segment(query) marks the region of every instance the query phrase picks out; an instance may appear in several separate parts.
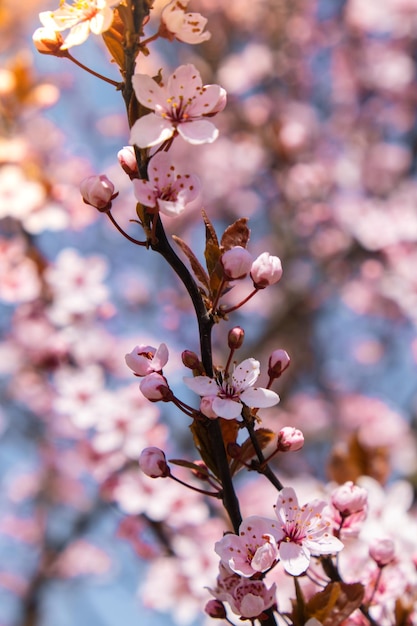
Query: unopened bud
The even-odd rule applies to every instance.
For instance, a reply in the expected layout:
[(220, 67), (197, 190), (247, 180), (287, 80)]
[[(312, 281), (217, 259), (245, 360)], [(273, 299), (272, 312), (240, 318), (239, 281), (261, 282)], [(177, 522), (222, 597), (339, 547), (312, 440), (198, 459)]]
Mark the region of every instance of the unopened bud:
[(285, 350), (281, 349), (277, 349), (271, 353), (269, 359), (268, 370), (268, 374), (271, 379), (275, 379), (280, 377), (285, 369), (290, 365), (290, 358), (288, 354)]
[(245, 335), (244, 331), (241, 327), (237, 326), (230, 330), (228, 334), (228, 347), (232, 350), (238, 349), (242, 346), (244, 339), (244, 335)]
[(204, 371), (202, 364), (200, 360), (195, 352), (188, 350), (184, 350), (181, 355), (184, 366), (192, 370), (197, 372), (202, 375)]
[(114, 192), (114, 184), (104, 175), (100, 175), (98, 176), (90, 176), (81, 181), (80, 186), (80, 191), (85, 203), (97, 208), (99, 211), (104, 212), (110, 210), (112, 200), (119, 194)]
[(214, 599), (210, 599), (207, 603), (205, 607), (205, 611), (211, 618), (218, 619), (226, 619), (227, 615), (225, 608), (223, 604), (220, 600)]
[(64, 40), (60, 33), (45, 27), (39, 27), (33, 34), (32, 39), (37, 51), (43, 54), (48, 54), (56, 56), (65, 56), (68, 52), (60, 50)]
[(141, 380), (140, 389), (145, 398), (153, 402), (162, 401), (169, 401), (172, 397), (172, 393), (164, 376), (155, 372), (146, 376)]
[(334, 490), (331, 496), (331, 500), (332, 504), (340, 513), (344, 517), (363, 511), (366, 508), (368, 500), (368, 494), (367, 490), (354, 484), (352, 481), (348, 481)]
[(281, 261), (279, 257), (270, 255), (268, 252), (264, 252), (256, 258), (251, 267), (250, 274), (256, 289), (263, 289), (279, 281), (283, 273)]
[(202, 481), (207, 481), (209, 475), (207, 465), (201, 460), (196, 460), (192, 463), (196, 466), (200, 467), (201, 471), (195, 468), (192, 471), (192, 472), (196, 478)]
[(135, 153), (133, 146), (125, 146), (117, 153), (117, 157), (122, 168), (128, 175), (132, 179), (138, 178), (138, 166)]
[(229, 280), (237, 280), (246, 277), (250, 270), (252, 265), (253, 257), (246, 249), (241, 246), (236, 246), (223, 253), (220, 258), (220, 262), (223, 268), (225, 277)]
[(371, 543), (369, 549), (369, 553), (379, 567), (383, 567), (389, 563), (394, 559), (395, 553), (395, 548), (394, 543), (391, 539), (387, 538), (381, 539), (374, 539)]
[(139, 465), (142, 471), (148, 476), (154, 478), (161, 477), (165, 477), (169, 475), (170, 471), (164, 452), (160, 449), (156, 447), (148, 447), (143, 450), (139, 458)]
[(304, 444), (304, 435), (300, 430), (293, 427), (283, 427), (278, 434), (277, 449), (283, 452), (296, 451), (302, 448)]

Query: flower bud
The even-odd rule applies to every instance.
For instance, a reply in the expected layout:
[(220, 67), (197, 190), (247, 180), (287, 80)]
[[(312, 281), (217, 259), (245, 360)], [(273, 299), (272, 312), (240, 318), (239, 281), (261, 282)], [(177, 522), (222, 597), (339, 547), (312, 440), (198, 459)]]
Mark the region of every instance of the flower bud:
[(238, 349), (242, 346), (245, 334), (243, 328), (237, 326), (229, 331), (228, 336), (228, 347), (232, 350)]
[(39, 27), (33, 34), (32, 39), (37, 51), (43, 54), (62, 56), (68, 53), (65, 50), (64, 54), (61, 50), (64, 40), (60, 33), (45, 27)]
[(394, 543), (391, 539), (387, 538), (381, 539), (374, 539), (371, 543), (369, 549), (369, 553), (379, 567), (383, 567), (389, 563), (394, 559), (395, 553), (395, 548)]
[(332, 505), (339, 511), (343, 518), (356, 513), (362, 511), (367, 508), (368, 494), (367, 490), (354, 484), (352, 481), (348, 481), (334, 490), (331, 496)]
[(160, 449), (156, 447), (148, 447), (142, 451), (139, 457), (139, 465), (141, 470), (148, 476), (154, 478), (161, 477), (165, 477), (169, 475), (170, 471), (164, 452)]
[(114, 184), (104, 175), (97, 176), (90, 176), (81, 181), (80, 186), (81, 194), (85, 203), (94, 207), (103, 212), (110, 210), (111, 206), (111, 201), (116, 197), (117, 193), (114, 195)]
[(220, 260), (224, 273), (226, 279), (231, 280), (237, 280), (246, 277), (251, 268), (253, 259), (251, 254), (246, 249), (241, 246), (235, 246), (222, 254)]
[(145, 376), (140, 383), (140, 389), (145, 398), (153, 402), (161, 401), (171, 401), (172, 393), (164, 376), (155, 372)]
[(132, 179), (138, 178), (138, 166), (133, 146), (125, 146), (117, 153), (117, 157), (122, 168), (128, 175)]
[(303, 433), (299, 430), (293, 427), (283, 427), (278, 434), (277, 449), (284, 452), (291, 451), (296, 451), (302, 448), (304, 444), (304, 437)]
[(207, 603), (205, 607), (205, 611), (211, 618), (218, 619), (225, 619), (227, 616), (225, 608), (223, 604), (220, 600), (214, 599), (210, 599)]
[(271, 379), (279, 378), (283, 372), (290, 364), (290, 358), (288, 354), (285, 350), (281, 349), (277, 349), (271, 353), (269, 358), (268, 369), (268, 374)]
[(202, 364), (196, 353), (190, 350), (186, 350), (182, 352), (182, 361), (185, 367), (197, 372), (202, 375), (204, 372)]
[(268, 252), (264, 252), (256, 258), (251, 267), (250, 274), (256, 289), (263, 289), (279, 281), (283, 272), (281, 262), (278, 256), (271, 256)]

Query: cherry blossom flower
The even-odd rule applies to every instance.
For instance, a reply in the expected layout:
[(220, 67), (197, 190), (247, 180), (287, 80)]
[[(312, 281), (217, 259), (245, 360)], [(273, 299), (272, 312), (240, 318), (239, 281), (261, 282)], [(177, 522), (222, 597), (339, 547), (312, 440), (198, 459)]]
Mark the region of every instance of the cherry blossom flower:
[(252, 265), (250, 273), (252, 279), (255, 287), (258, 289), (262, 289), (279, 281), (283, 273), (280, 259), (278, 257), (270, 255), (268, 252), (264, 252), (256, 258)]
[(194, 144), (212, 143), (218, 137), (218, 130), (213, 123), (203, 118), (221, 111), (226, 103), (226, 91), (217, 85), (209, 85), (203, 86), (200, 74), (193, 64), (187, 64), (177, 68), (171, 76), (159, 84), (149, 76), (144, 74), (135, 74), (132, 78), (133, 87), (138, 101), (153, 112), (140, 118), (134, 124), (131, 130), (130, 143), (142, 148), (155, 146), (179, 134), (189, 143)]
[(139, 459), (139, 465), (142, 471), (148, 476), (152, 478), (163, 477), (168, 476), (170, 472), (164, 452), (160, 449), (156, 447), (147, 447), (141, 453)]
[(161, 400), (166, 401), (170, 391), (168, 384), (164, 376), (156, 372), (153, 372), (143, 377), (143, 378), (140, 384), (140, 389), (143, 395), (149, 400), (153, 402), (156, 402)]
[(160, 36), (165, 36), (169, 39), (176, 39), (185, 43), (192, 44), (198, 44), (209, 39), (212, 35), (208, 31), (203, 32), (208, 20), (198, 13), (184, 13), (190, 0), (173, 0), (163, 9), (161, 17), (162, 24), (159, 32)]
[(129, 368), (132, 369), (136, 376), (146, 376), (154, 372), (161, 372), (168, 360), (169, 355), (167, 345), (163, 343), (157, 349), (151, 346), (140, 345), (134, 348), (131, 353), (125, 355), (125, 361)]
[(332, 554), (340, 551), (343, 547), (343, 543), (338, 539), (330, 534), (330, 522), (324, 520), (322, 512), (327, 502), (316, 499), (300, 507), (298, 503), (298, 499), (293, 488), (287, 487), (280, 492), (276, 506), (276, 514), (281, 525), (274, 534), (279, 544), (279, 554), (285, 570), (293, 576), (297, 576), (306, 571), (309, 566), (311, 555)]
[(220, 262), (222, 266), (226, 278), (233, 280), (242, 279), (250, 272), (253, 261), (253, 257), (246, 249), (241, 246), (236, 246), (224, 252), (220, 258)]
[(69, 29), (69, 33), (65, 38), (61, 50), (67, 49), (75, 45), (79, 45), (85, 42), (91, 32), (95, 34), (101, 34), (110, 28), (113, 20), (113, 12), (112, 7), (118, 4), (120, 0), (77, 0), (72, 4), (63, 2), (59, 8), (55, 11), (46, 11), (39, 14), (40, 21), (45, 28), (60, 32)]
[(174, 217), (180, 214), (186, 209), (187, 205), (196, 199), (199, 194), (200, 188), (199, 179), (194, 175), (187, 173), (177, 173), (175, 167), (172, 163), (170, 158), (164, 151), (155, 155), (151, 161), (148, 170), (149, 180), (143, 179), (135, 179), (133, 183), (135, 195), (138, 201), (145, 206), (150, 207), (156, 207), (162, 213), (170, 217)]
[(278, 437), (277, 448), (281, 451), (285, 452), (290, 451), (296, 451), (302, 448), (304, 444), (304, 435), (300, 430), (293, 427), (284, 427), (279, 431)]
[(90, 205), (104, 212), (111, 208), (111, 201), (118, 195), (114, 193), (114, 185), (108, 178), (106, 175), (97, 175), (99, 176), (92, 175), (82, 180), (80, 184), (80, 191), (85, 203)]
[(218, 373), (215, 379), (207, 376), (197, 376), (193, 378), (184, 377), (184, 383), (192, 390), (203, 397), (213, 397), (212, 410), (220, 417), (227, 419), (235, 419), (239, 417), (243, 408), (242, 403), (251, 407), (262, 408), (271, 407), (279, 402), (279, 396), (274, 392), (268, 389), (253, 387), (260, 374), (260, 365), (258, 361), (252, 358), (248, 358), (235, 367), (231, 376), (224, 373)]
[(243, 618), (248, 619), (255, 618), (261, 615), (264, 611), (273, 606), (276, 602), (276, 587), (275, 583), (268, 589), (262, 580), (250, 580), (240, 577), (221, 562), (219, 568), (219, 575), (217, 579), (217, 585), (215, 589), (210, 589), (210, 591), (217, 600), (228, 602), (233, 612)]
[(275, 539), (272, 533), (275, 522), (258, 516), (251, 516), (242, 522), (239, 529), (239, 535), (231, 533), (226, 534), (222, 539), (215, 544), (215, 550), (224, 563), (228, 565), (232, 571), (244, 577), (250, 577), (259, 572), (265, 572), (273, 567), (279, 558), (278, 547)]
[(351, 481), (347, 481), (342, 485), (335, 489), (331, 495), (331, 500), (332, 504), (340, 513), (344, 517), (366, 510), (367, 507), (368, 493), (366, 489), (355, 484)]

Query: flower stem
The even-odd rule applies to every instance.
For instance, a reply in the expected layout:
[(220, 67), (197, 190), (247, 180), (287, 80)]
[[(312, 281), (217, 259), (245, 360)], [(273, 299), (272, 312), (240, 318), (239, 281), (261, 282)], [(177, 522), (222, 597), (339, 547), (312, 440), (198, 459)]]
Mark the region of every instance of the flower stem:
[(123, 83), (115, 81), (93, 70), (79, 61), (71, 55), (71, 53), (67, 50), (65, 55), (61, 55), (65, 58), (67, 58), (79, 67), (92, 75), (109, 84), (115, 87), (119, 90), (122, 88)]

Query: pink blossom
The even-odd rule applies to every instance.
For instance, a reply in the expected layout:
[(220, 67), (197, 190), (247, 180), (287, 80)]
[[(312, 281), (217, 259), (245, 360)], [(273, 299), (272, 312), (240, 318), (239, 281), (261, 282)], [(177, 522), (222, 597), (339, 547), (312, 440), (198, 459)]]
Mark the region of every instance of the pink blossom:
[(332, 505), (339, 511), (343, 518), (367, 509), (368, 494), (367, 490), (354, 484), (352, 481), (348, 481), (334, 490), (331, 496)]
[(272, 379), (280, 377), (283, 372), (290, 364), (290, 357), (286, 351), (282, 349), (277, 349), (272, 352), (269, 358), (268, 369), (268, 374)]
[(155, 372), (161, 372), (168, 360), (169, 354), (166, 344), (162, 343), (157, 349), (151, 346), (140, 345), (135, 347), (130, 353), (125, 355), (125, 359), (127, 366), (136, 374), (134, 375), (142, 377)]
[(177, 173), (176, 169), (167, 153), (162, 152), (156, 154), (152, 159), (149, 165), (148, 170), (149, 180), (136, 178), (133, 182), (135, 195), (138, 201), (145, 206), (150, 207), (155, 207), (162, 213), (170, 217), (175, 217), (184, 211), (190, 203), (194, 201), (198, 196), (200, 191), (200, 186), (199, 179), (194, 175), (187, 173)]
[(246, 249), (241, 246), (235, 246), (222, 254), (220, 261), (226, 278), (230, 280), (235, 280), (244, 278), (250, 272), (253, 261), (253, 257)]
[(275, 539), (272, 533), (275, 523), (273, 521), (256, 516), (252, 516), (245, 519), (240, 526), (239, 531), (239, 535), (228, 533), (219, 541), (215, 545), (215, 550), (225, 564), (229, 566), (232, 571), (244, 577), (250, 577), (255, 574), (261, 572), (265, 572), (272, 568), (279, 559), (278, 547)]
[(254, 284), (257, 289), (262, 289), (279, 281), (282, 275), (282, 266), (279, 257), (271, 256), (268, 252), (264, 252), (255, 259), (250, 270), (250, 274)]
[(131, 179), (137, 178), (138, 174), (138, 166), (133, 146), (124, 146), (117, 154), (118, 160), (123, 170), (128, 174)]
[(39, 27), (41, 28), (36, 29), (32, 36), (33, 42), (38, 52), (45, 54), (58, 54), (64, 42), (64, 40), (61, 34), (53, 29), (44, 27)]
[(300, 507), (294, 489), (287, 487), (280, 492), (276, 506), (276, 514), (280, 524), (275, 530), (274, 534), (279, 544), (279, 550), (280, 558), (286, 571), (295, 577), (306, 571), (309, 566), (311, 555), (331, 554), (339, 552), (343, 547), (342, 541), (330, 534), (330, 522), (323, 520), (322, 511), (326, 505), (325, 501), (314, 500)]
[(136, 96), (141, 104), (154, 111), (136, 121), (131, 130), (130, 142), (138, 147), (143, 148), (155, 146), (178, 134), (189, 143), (194, 144), (212, 143), (218, 137), (218, 129), (204, 117), (219, 112), (225, 105), (225, 92), (219, 85), (209, 85), (203, 86), (199, 71), (191, 64), (179, 66), (170, 77), (159, 84), (149, 76), (144, 74), (134, 74), (132, 81)]
[(170, 472), (164, 452), (160, 449), (156, 447), (148, 447), (141, 452), (139, 459), (139, 465), (142, 471), (148, 476), (152, 478), (163, 477), (168, 476)]
[(280, 431), (278, 435), (278, 439), (277, 446), (278, 450), (286, 452), (289, 451), (296, 451), (302, 448), (304, 444), (304, 435), (300, 430), (293, 427), (283, 427)]
[(85, 203), (95, 207), (96, 208), (101, 211), (105, 211), (111, 208), (111, 202), (114, 197), (114, 184), (104, 175), (100, 175), (96, 176), (92, 175), (82, 180), (80, 184), (80, 191)]
[(168, 384), (164, 376), (158, 373), (154, 372), (145, 376), (144, 376), (140, 384), (140, 389), (143, 395), (150, 401), (154, 402), (162, 400), (166, 401), (170, 391)]
[(393, 540), (389, 538), (377, 538), (373, 539), (369, 547), (369, 554), (379, 567), (383, 567), (389, 563), (394, 559), (395, 553), (395, 546)]
[(167, 38), (171, 39), (175, 38), (180, 41), (190, 44), (198, 44), (209, 39), (212, 35), (208, 32), (203, 32), (208, 20), (198, 13), (185, 13), (189, 0), (173, 0), (163, 9), (161, 17), (163, 28), (159, 29), (162, 36), (167, 30)]
[(220, 417), (227, 419), (237, 419), (243, 410), (242, 403), (250, 407), (263, 408), (273, 406), (279, 402), (279, 396), (274, 392), (268, 389), (253, 387), (260, 374), (260, 363), (256, 360), (250, 357), (234, 368), (232, 375), (219, 372), (214, 379), (207, 376), (197, 376), (193, 378), (184, 377), (184, 383), (192, 390), (203, 397), (213, 397), (212, 410)]
[(250, 580), (246, 578), (242, 578), (232, 571), (225, 565), (221, 562), (219, 568), (219, 575), (217, 579), (217, 585), (215, 589), (210, 589), (210, 591), (217, 600), (228, 602), (233, 612), (245, 619), (251, 619), (260, 616), (264, 611), (273, 606), (276, 602), (276, 587), (275, 583), (268, 589), (262, 580)]

